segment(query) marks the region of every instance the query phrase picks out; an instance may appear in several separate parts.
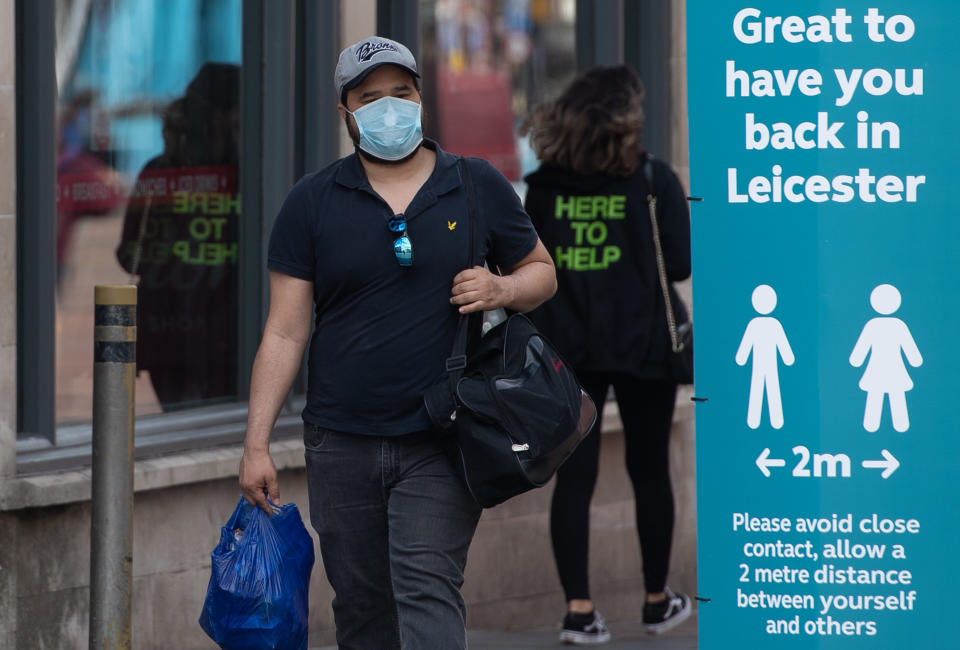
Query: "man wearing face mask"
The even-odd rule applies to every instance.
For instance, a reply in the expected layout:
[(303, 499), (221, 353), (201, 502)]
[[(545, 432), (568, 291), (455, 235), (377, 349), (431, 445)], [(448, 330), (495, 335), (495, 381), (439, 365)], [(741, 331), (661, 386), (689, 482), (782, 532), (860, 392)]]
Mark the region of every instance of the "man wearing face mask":
[(270, 309), (252, 375), (247, 435), (239, 473), (241, 490), (248, 500), (269, 511), (267, 500), (280, 501), (276, 471), (268, 450), (271, 429), (298, 370), (309, 337), (309, 371), (304, 436), (311, 521), (318, 534), (326, 574), (335, 592), (333, 607), (339, 647), (375, 650), (465, 648), (465, 607), (460, 591), (468, 548), (481, 512), (443, 450), (423, 405), (423, 393), (443, 375), (460, 314), (501, 308), (527, 312), (554, 294), (556, 283), (554, 267), (510, 183), (485, 160), (468, 160), (477, 197), (476, 254), (501, 276), (480, 267), (467, 268), (469, 229), (466, 193), (457, 158), (422, 136), (419, 76), (415, 59), (405, 45), (373, 36), (342, 50), (334, 77), (340, 112), (357, 151), (302, 179), (289, 194), (277, 218), (269, 244)]

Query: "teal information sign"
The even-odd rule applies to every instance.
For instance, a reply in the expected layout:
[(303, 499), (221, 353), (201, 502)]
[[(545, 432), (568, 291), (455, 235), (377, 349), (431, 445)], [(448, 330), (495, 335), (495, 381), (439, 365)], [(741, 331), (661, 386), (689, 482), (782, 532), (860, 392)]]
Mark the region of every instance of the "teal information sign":
[(960, 101), (960, 5), (936, 0), (866, 3), (689, 1), (687, 7), (691, 193), (703, 200), (693, 204), (693, 288), (696, 319), (698, 547), (700, 648), (960, 648), (960, 618), (953, 597), (960, 574), (960, 489), (957, 485), (960, 433), (956, 415), (960, 317), (960, 210), (956, 199)]

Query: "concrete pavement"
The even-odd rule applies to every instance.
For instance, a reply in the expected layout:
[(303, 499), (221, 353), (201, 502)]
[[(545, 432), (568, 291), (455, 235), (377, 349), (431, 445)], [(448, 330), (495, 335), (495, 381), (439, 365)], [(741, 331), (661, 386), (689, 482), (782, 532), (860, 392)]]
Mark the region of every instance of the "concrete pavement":
[[(608, 650), (644, 649), (649, 650), (697, 650), (697, 620), (695, 611), (689, 619), (676, 628), (662, 635), (650, 635), (646, 633), (639, 618), (627, 620), (607, 621), (612, 637), (610, 642), (596, 647)], [(561, 644), (558, 639), (559, 625), (555, 626), (518, 630), (480, 630), (472, 629), (468, 631), (469, 650), (539, 650), (547, 648), (561, 649), (575, 647)], [(336, 646), (325, 646), (314, 650), (336, 650)]]

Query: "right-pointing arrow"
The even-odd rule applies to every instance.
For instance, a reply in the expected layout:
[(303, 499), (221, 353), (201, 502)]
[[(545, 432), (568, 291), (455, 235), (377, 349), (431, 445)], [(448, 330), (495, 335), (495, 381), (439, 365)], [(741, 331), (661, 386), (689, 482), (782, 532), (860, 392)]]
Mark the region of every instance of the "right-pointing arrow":
[(770, 449), (765, 447), (764, 449), (755, 461), (758, 467), (764, 475), (768, 478), (771, 474), (768, 467), (780, 467), (785, 466), (786, 462), (784, 459), (769, 459)]
[(881, 454), (885, 460), (863, 460), (861, 465), (865, 468), (880, 468), (884, 469), (881, 475), (882, 479), (886, 479), (900, 466), (900, 462), (886, 449), (882, 449)]

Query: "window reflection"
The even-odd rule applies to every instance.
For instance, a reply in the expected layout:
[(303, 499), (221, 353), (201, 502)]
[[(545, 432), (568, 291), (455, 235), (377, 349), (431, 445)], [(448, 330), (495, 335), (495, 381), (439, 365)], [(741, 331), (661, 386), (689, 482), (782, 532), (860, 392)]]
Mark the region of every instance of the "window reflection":
[(57, 291), (56, 414), (58, 425), (91, 419), (93, 314), (93, 285), (134, 283), (139, 285), (137, 415), (236, 399), (237, 232), (240, 215), (238, 185), (240, 21), (242, 0), (57, 0), (58, 135), (57, 182)]
[(531, 106), (557, 95), (575, 74), (575, 0), (421, 0), (423, 62), (430, 135), (449, 151), (486, 158), (511, 181), (519, 182), (524, 174), (536, 168), (536, 160), (525, 141), (516, 137), (517, 127)]
[(164, 410), (195, 406), (211, 399), (232, 397), (236, 391), (236, 308), (237, 222), (240, 212), (240, 197), (237, 190), (239, 66), (206, 62), (184, 93), (166, 108), (163, 119), (164, 152), (149, 161), (133, 185), (123, 222), (122, 237), (115, 256), (126, 271), (139, 277), (137, 368), (148, 371), (156, 396)]

